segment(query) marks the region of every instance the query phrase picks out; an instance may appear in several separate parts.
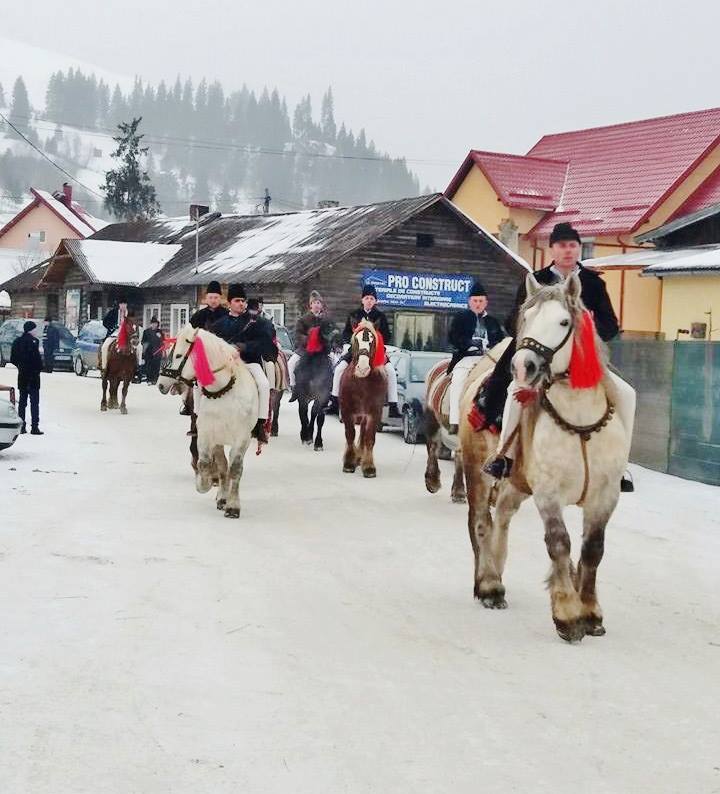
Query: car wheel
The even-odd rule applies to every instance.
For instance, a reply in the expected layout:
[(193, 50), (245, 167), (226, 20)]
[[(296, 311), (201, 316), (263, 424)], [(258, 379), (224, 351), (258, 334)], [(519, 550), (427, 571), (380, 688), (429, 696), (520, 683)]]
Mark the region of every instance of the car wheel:
[(77, 376), (86, 376), (88, 370), (84, 365), (81, 357), (77, 356), (74, 361), (73, 367), (74, 371)]
[(414, 445), (418, 443), (418, 417), (415, 409), (412, 405), (408, 405), (403, 412), (402, 424), (403, 438), (406, 444)]

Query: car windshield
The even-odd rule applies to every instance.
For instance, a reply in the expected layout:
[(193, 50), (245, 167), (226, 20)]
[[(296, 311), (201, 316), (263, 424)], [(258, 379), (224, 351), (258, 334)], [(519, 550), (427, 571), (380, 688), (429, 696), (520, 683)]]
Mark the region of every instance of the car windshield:
[(277, 339), (279, 344), (282, 349), (289, 350), (293, 348), (288, 331), (283, 327), (277, 326), (276, 331)]
[(410, 373), (410, 380), (413, 382), (424, 382), (427, 374), (430, 369), (442, 359), (447, 358), (447, 354), (439, 353), (435, 356), (429, 356), (417, 357), (411, 356)]
[(60, 342), (69, 345), (74, 345), (75, 341), (75, 338), (69, 330), (64, 326), (58, 323), (51, 323), (55, 327), (59, 334)]
[(86, 340), (97, 342), (103, 341), (107, 333), (106, 328), (100, 323), (96, 323), (89, 323), (81, 329), (80, 337)]

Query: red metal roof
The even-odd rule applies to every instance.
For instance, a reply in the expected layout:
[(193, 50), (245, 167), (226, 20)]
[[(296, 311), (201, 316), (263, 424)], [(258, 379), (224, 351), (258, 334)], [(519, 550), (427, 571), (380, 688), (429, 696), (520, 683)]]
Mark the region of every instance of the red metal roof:
[(720, 166), (698, 187), (678, 209), (669, 220), (673, 220), (679, 217), (691, 214), (697, 211), (720, 203)]
[(535, 237), (548, 237), (554, 224), (562, 220), (572, 222), (581, 234), (588, 236), (635, 231), (688, 174), (720, 141), (720, 108), (591, 129), (545, 136), (530, 150), (529, 155), (535, 157), (568, 160), (569, 166), (561, 203), (556, 210), (542, 219), (529, 234)]

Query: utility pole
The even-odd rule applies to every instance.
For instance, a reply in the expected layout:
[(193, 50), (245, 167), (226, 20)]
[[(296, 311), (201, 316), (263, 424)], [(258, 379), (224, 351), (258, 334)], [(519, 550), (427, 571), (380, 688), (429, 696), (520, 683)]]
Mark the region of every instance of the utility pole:
[(198, 274), (199, 250), (199, 223), (201, 218), (209, 212), (209, 205), (191, 204), (189, 210), (190, 221), (195, 221), (195, 274)]

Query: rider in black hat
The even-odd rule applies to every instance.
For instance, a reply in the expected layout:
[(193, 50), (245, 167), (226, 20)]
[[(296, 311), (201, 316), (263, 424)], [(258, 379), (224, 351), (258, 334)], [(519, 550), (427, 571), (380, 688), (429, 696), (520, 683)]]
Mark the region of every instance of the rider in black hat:
[(125, 294), (119, 296), (116, 303), (105, 315), (103, 319), (103, 324), (107, 330), (107, 336), (113, 335), (118, 329), (127, 315), (128, 309), (128, 300)]
[(219, 281), (213, 280), (207, 285), (205, 300), (205, 306), (195, 312), (190, 318), (189, 322), (193, 327), (207, 329), (228, 314), (228, 309), (221, 305), (222, 297), (222, 291)]
[(506, 335), (501, 323), (495, 318), (487, 313), (488, 299), (486, 290), (479, 280), (472, 285), (468, 298), (468, 308), (455, 314), (451, 323), (448, 336), (454, 351), (448, 370), (452, 377), (449, 392), (449, 432), (454, 435), (458, 432), (460, 401), (464, 385), (469, 373), (477, 362), (477, 357), (485, 354), (487, 350), (499, 343)]
[[(370, 284), (363, 284), (360, 307), (349, 314), (342, 335), (342, 340), (345, 345), (350, 345), (354, 328), (363, 320), (369, 321), (382, 336), (385, 345), (392, 345), (392, 338), (386, 315), (377, 308), (377, 293), (375, 287)], [(385, 366), (387, 381), (387, 397), (390, 417), (401, 418), (398, 408), (397, 375), (391, 362), (387, 360)], [(349, 350), (337, 364), (334, 373), (331, 397), (331, 405), (327, 413), (339, 413), (338, 399), (341, 378), (353, 355)]]

